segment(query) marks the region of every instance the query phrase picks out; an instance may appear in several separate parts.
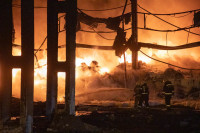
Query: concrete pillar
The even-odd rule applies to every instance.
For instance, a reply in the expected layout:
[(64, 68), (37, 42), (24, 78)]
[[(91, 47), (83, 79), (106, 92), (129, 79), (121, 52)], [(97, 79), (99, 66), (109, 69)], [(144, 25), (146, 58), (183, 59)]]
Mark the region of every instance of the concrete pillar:
[(21, 103), (20, 108), (21, 112), (21, 117), (20, 122), (24, 133), (32, 133), (33, 119), (33, 99), (34, 79), (34, 0), (21, 0), (21, 28), (22, 50), (22, 54), (21, 59), (22, 57), (21, 72)]
[(2, 127), (3, 122), (4, 122), (10, 119), (10, 108), (12, 89), (12, 70), (11, 65), (12, 47), (12, 0), (1, 0), (0, 3), (0, 126)]
[(76, 48), (76, 34), (77, 16), (77, 0), (69, 0), (67, 4), (70, 8), (69, 7), (65, 17), (66, 21), (66, 66), (66, 81), (65, 86), (66, 84), (65, 91), (65, 106), (66, 112), (70, 115), (75, 115), (75, 66)]
[(47, 95), (46, 110), (46, 114), (50, 119), (54, 111), (55, 113), (57, 102), (57, 77), (56, 66), (58, 58), (58, 14), (57, 9), (58, 1), (56, 0), (48, 0), (47, 3)]
[[(65, 87), (65, 111), (70, 115), (74, 115), (75, 113), (75, 56), (76, 42), (75, 44), (76, 36), (77, 12), (77, 0), (70, 0), (62, 1), (52, 0), (48, 0), (47, 3), (47, 102), (46, 111), (48, 118), (52, 118), (53, 113), (56, 111), (57, 99), (57, 72), (66, 72)], [(64, 62), (58, 62), (58, 13), (66, 13), (66, 61)]]

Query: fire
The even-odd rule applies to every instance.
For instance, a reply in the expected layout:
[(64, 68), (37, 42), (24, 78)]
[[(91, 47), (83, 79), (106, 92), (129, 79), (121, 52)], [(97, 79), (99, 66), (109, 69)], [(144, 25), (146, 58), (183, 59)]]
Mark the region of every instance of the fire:
[[(40, 84), (42, 84), (40, 83), (44, 81), (42, 80), (46, 80), (47, 70), (46, 59), (41, 59), (38, 61), (39, 65), (39, 66), (35, 68), (34, 73), (35, 79), (34, 83), (36, 86)], [(76, 67), (80, 67), (83, 62), (87, 64), (89, 67), (91, 63), (93, 60), (93, 59), (89, 57), (90, 58), (76, 58)], [(106, 67), (101, 67), (99, 73), (102, 74), (109, 73), (110, 71), (110, 69)], [(13, 69), (12, 72), (12, 76), (15, 78), (17, 74), (21, 69)], [(66, 75), (64, 74), (66, 73), (58, 72), (58, 77), (62, 77), (64, 79)], [(79, 76), (78, 70), (76, 73), (76, 78), (80, 77)]]
[(109, 73), (110, 71), (108, 68), (104, 67), (100, 69), (100, 74), (102, 74), (102, 75), (106, 73)]
[(58, 103), (64, 103), (65, 100), (64, 97), (60, 96), (59, 95), (57, 99)]
[[(45, 101), (46, 99), (46, 89), (47, 69), (47, 64), (46, 66), (47, 61), (46, 58), (42, 58), (37, 61), (39, 62), (35, 64), (34, 77), (34, 100), (37, 101)], [(98, 58), (96, 57), (88, 56), (90, 57), (78, 58), (77, 56), (76, 61), (76, 79), (78, 79), (80, 77), (88, 76), (92, 76), (93, 73), (92, 72), (93, 69), (90, 67), (94, 67), (93, 61), (97, 60), (98, 62)], [(59, 82), (58, 87), (58, 101), (59, 103), (63, 103), (64, 101), (64, 94), (65, 94), (63, 90), (65, 90), (64, 87), (65, 87), (64, 82), (65, 84), (66, 73), (61, 72), (57, 72), (59, 73), (57, 74)], [(105, 73), (109, 73), (112, 69), (111, 67), (106, 67), (105, 65), (107, 64), (99, 64), (97, 63), (98, 68), (97, 69), (97, 74), (104, 75)], [(165, 52), (157, 50), (158, 51), (152, 51), (152, 49), (149, 49), (145, 51), (145, 53), (152, 57), (153, 53), (158, 56), (162, 57), (166, 56), (166, 50)], [(139, 60), (148, 64), (151, 63), (151, 59), (140, 53), (138, 55), (138, 60)], [(20, 69), (13, 69), (12, 74), (15, 81), (18, 81), (19, 75), (18, 71), (19, 72), (22, 70)], [(125, 52), (127, 62), (130, 63), (132, 62), (132, 58), (131, 51), (130, 52), (129, 50)], [(85, 63), (88, 68), (89, 71), (84, 73), (80, 71), (80, 67), (81, 68), (83, 64), (81, 63)], [(120, 64), (124, 62), (124, 58), (123, 56), (118, 60)], [(20, 87), (19, 87), (14, 91), (16, 92), (20, 92), (20, 91)], [(16, 96), (20, 96), (20, 93), (18, 94), (13, 94)], [(18, 50), (14, 52), (20, 52)]]
[[(132, 55), (131, 54), (127, 54), (127, 52), (125, 52), (126, 62), (131, 63), (132, 61)], [(119, 62), (122, 63), (124, 63), (124, 55), (122, 55), (120, 59), (119, 57)]]
[[(84, 63), (88, 66), (90, 66), (92, 62), (92, 61), (96, 60), (91, 58), (92, 57), (88, 57), (86, 58), (76, 58), (76, 67), (80, 67), (82, 63)], [(110, 71), (110, 69), (106, 67), (103, 67), (99, 69), (99, 73), (102, 75), (106, 73), (109, 73)], [(76, 78), (80, 77), (79, 71), (76, 71)]]
[[(151, 62), (151, 59), (147, 57), (146, 56), (141, 54), (140, 52), (138, 55), (138, 60), (144, 62), (148, 64)], [(131, 63), (132, 63), (132, 55), (130, 51), (131, 50), (128, 50), (125, 52), (126, 62)], [(120, 59), (119, 57), (119, 62), (122, 63), (124, 63), (124, 55), (122, 55)], [(152, 49), (148, 50), (147, 54), (150, 56), (152, 56)]]
[(12, 68), (12, 76), (15, 77), (16, 77), (17, 73), (20, 72), (21, 69), (14, 68), (13, 70)]
[(37, 67), (36, 67), (34, 71), (34, 77), (35, 75), (34, 84), (36, 86), (42, 84), (40, 83), (45, 83), (44, 80), (46, 80), (47, 70), (46, 60), (44, 59), (42, 59), (37, 62), (41, 65)]
[(76, 67), (77, 67), (81, 66), (81, 62), (82, 64), (83, 62), (87, 64), (89, 67), (90, 65), (93, 60), (91, 57), (86, 57), (88, 58), (76, 58)]
[[(138, 60), (144, 62), (148, 64), (152, 62), (150, 61), (153, 59), (151, 59), (140, 53), (139, 52)], [(152, 56), (152, 49), (148, 50), (147, 54), (150, 56)]]
[(65, 79), (66, 75), (64, 72), (59, 72), (57, 73), (58, 77), (60, 77), (64, 79)]

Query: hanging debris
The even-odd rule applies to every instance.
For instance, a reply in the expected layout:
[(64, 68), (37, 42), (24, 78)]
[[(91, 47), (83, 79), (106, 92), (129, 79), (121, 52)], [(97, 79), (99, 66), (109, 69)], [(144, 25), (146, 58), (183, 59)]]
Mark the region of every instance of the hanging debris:
[(195, 27), (199, 27), (200, 25), (200, 11), (196, 12), (194, 14), (194, 25)]
[(119, 28), (120, 23), (121, 21), (121, 17), (117, 17), (113, 18), (109, 17), (106, 21), (105, 23), (107, 28), (109, 28), (109, 29), (117, 31)]
[(116, 56), (122, 57), (120, 56), (129, 48), (125, 45), (126, 41), (126, 32), (124, 32), (124, 30), (120, 28), (119, 28), (117, 32), (117, 35), (114, 42), (113, 47), (113, 48), (115, 51)]
[(133, 41), (132, 37), (133, 38), (131, 34), (131, 36), (126, 43), (127, 47), (132, 51), (138, 51), (140, 48), (141, 47), (137, 45), (133, 45), (132, 39)]
[[(106, 24), (106, 27), (112, 30), (118, 31), (117, 30), (121, 27), (119, 27), (122, 20), (122, 16), (113, 17), (105, 18), (98, 18), (92, 17), (88, 15), (81, 11), (79, 12), (78, 13), (78, 20), (83, 23), (91, 27), (96, 28), (97, 28), (99, 23), (103, 23)], [(131, 13), (128, 13), (123, 16), (123, 17), (125, 20), (125, 24), (128, 24), (131, 20)]]
[(124, 15), (125, 23), (126, 24), (127, 24), (131, 22), (131, 13), (126, 14)]
[(88, 15), (82, 12), (79, 12), (78, 15), (78, 20), (83, 23), (91, 27), (96, 28), (97, 28), (98, 24), (99, 23), (103, 23), (106, 21), (104, 19), (100, 18), (95, 18)]

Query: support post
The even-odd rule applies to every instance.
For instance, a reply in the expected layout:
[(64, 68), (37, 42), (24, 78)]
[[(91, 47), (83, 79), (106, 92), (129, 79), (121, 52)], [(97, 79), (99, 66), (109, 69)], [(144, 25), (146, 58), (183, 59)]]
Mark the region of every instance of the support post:
[(76, 34), (77, 16), (77, 0), (71, 0), (66, 4), (71, 8), (68, 8), (68, 10), (66, 14), (66, 66), (66, 81), (65, 86), (66, 84), (65, 91), (65, 109), (68, 115), (75, 115), (75, 66), (76, 48)]
[[(75, 58), (76, 54), (75, 53), (76, 45), (75, 41), (76, 39), (76, 35), (77, 13), (77, 0), (68, 0), (62, 1), (52, 0), (48, 0), (47, 3), (47, 100), (46, 115), (50, 118), (49, 121), (52, 117), (57, 108), (56, 109), (57, 101), (57, 73), (58, 71), (62, 71), (66, 72), (65, 87), (65, 110), (68, 115), (75, 115)], [(58, 13), (62, 13), (66, 13), (66, 61), (64, 62), (58, 62)]]
[(58, 11), (57, 13), (58, 1), (56, 0), (48, 0), (47, 3), (47, 95), (46, 110), (46, 114), (49, 119), (49, 121), (52, 117), (52, 116), (56, 109), (57, 101), (57, 74), (56, 70), (55, 70), (58, 58)]
[(21, 0), (21, 25), (22, 29), (21, 29), (22, 49), (22, 61), (21, 74), (22, 72), (21, 79), (21, 101), (20, 106), (21, 112), (20, 123), (23, 129), (23, 132), (26, 133), (32, 133), (33, 119), (33, 98), (34, 78), (34, 0)]
[(1, 129), (3, 127), (3, 123), (10, 119), (10, 106), (12, 94), (12, 70), (11, 65), (12, 47), (12, 0), (1, 0), (0, 3), (0, 46), (0, 125)]
[(137, 23), (138, 19), (137, 18), (137, 0), (131, 0), (132, 17), (132, 43), (133, 47), (132, 54), (132, 68), (134, 69), (138, 69), (138, 36)]

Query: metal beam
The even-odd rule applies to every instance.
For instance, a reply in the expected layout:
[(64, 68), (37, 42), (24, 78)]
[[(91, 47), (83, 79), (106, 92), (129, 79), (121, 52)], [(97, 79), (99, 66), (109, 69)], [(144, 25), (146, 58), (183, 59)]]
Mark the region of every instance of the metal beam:
[[(149, 48), (163, 50), (178, 50), (192, 48), (196, 47), (200, 47), (200, 42), (195, 42), (181, 45), (175, 46), (167, 46), (155, 44), (149, 43), (138, 42), (139, 46), (143, 48)], [(83, 44), (77, 43), (76, 46), (78, 48), (87, 48), (91, 49), (106, 50), (114, 50), (112, 46), (105, 46), (93, 45)]]
[(163, 50), (178, 50), (191, 48), (198, 47), (200, 46), (200, 42), (192, 42), (194, 43), (190, 43), (177, 46), (167, 46), (154, 44), (148, 43), (139, 43), (141, 47), (148, 48), (156, 49)]

